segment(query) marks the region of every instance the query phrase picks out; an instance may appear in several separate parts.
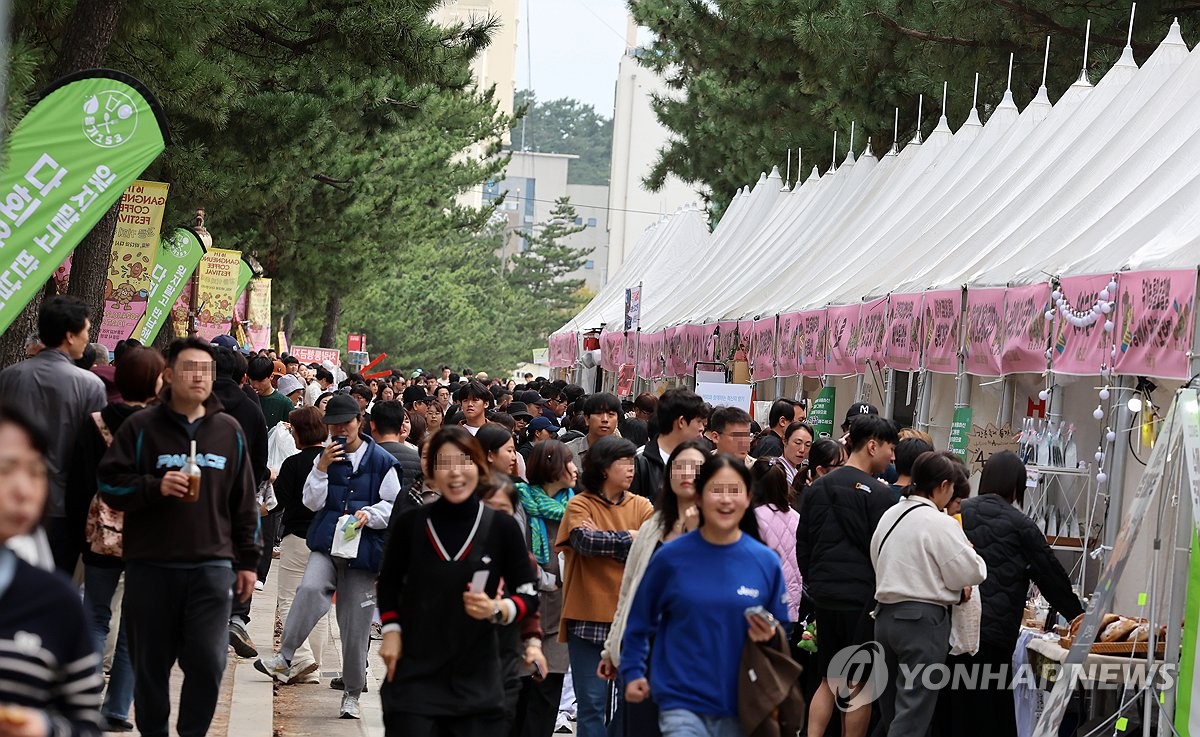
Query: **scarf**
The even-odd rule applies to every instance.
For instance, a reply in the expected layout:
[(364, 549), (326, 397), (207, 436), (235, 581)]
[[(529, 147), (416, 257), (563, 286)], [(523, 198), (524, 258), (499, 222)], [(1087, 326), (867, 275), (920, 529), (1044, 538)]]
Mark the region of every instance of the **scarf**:
[(563, 489), (553, 497), (548, 496), (541, 488), (519, 481), (516, 486), (520, 502), (529, 517), (529, 528), (532, 533), (532, 551), (537, 562), (541, 565), (549, 564), (550, 551), (545, 520), (561, 521), (564, 515), (567, 503), (576, 493), (571, 489)]

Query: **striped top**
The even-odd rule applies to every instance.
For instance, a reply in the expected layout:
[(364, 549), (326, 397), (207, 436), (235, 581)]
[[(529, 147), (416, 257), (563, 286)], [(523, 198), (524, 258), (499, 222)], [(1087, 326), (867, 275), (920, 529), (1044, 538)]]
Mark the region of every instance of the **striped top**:
[(100, 735), (100, 709), (103, 680), (99, 670), (100, 660), (95, 651), (79, 595), (66, 579), (57, 574), (37, 569), (18, 559), (10, 552), (0, 547), (0, 705), (26, 707), (41, 711), (49, 724), (51, 737)]

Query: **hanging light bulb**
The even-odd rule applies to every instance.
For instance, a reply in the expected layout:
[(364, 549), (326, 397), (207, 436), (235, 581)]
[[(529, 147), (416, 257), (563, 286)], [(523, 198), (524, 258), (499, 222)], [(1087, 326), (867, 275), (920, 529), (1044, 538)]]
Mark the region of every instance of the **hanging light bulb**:
[(1130, 412), (1136, 413), (1142, 411), (1143, 403), (1140, 397), (1130, 397), (1127, 403), (1127, 407)]
[(1108, 386), (1099, 391), (1099, 397), (1102, 401), (1110, 399), (1110, 392)]
[(1112, 333), (1115, 327), (1115, 323), (1111, 320), (1107, 320), (1104, 324), (1104, 330), (1109, 333)]
[(1110, 299), (1110, 294), (1107, 288), (1101, 290), (1098, 295), (1098, 300), (1101, 302), (1106, 302)]
[(1104, 458), (1104, 453), (1099, 449), (1095, 454), (1095, 461), (1099, 464), (1103, 462)]
[(1098, 484), (1104, 484), (1107, 480), (1107, 474), (1102, 471), (1096, 475), (1096, 480)]
[(1113, 279), (1107, 284), (1107, 289), (1111, 296), (1117, 294), (1117, 283), (1115, 279)]
[(1116, 432), (1109, 429), (1105, 436), (1106, 442), (1111, 443), (1115, 442), (1116, 438)]
[(1044, 315), (1047, 322), (1051, 322), (1054, 318), (1054, 314), (1053, 310), (1047, 310)]
[(1099, 404), (1093, 413), (1093, 417), (1097, 420), (1102, 420), (1104, 417), (1104, 412), (1101, 406)]
[(1111, 312), (1112, 306), (1109, 302), (1106, 301), (1099, 304), (1099, 308), (1100, 312), (1104, 314), (1108, 314)]
[(1040, 401), (1047, 401), (1050, 397), (1050, 391), (1044, 389), (1039, 392), (1038, 396)]

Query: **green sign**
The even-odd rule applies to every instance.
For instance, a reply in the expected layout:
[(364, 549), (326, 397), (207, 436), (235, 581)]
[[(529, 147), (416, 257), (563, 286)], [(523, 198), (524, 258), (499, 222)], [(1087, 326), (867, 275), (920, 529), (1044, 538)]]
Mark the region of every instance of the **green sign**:
[(205, 250), (198, 237), (191, 229), (178, 228), (160, 240), (151, 280), (146, 312), (129, 336), (147, 345), (153, 342), (162, 326), (170, 316), (170, 311), (197, 267)]
[(84, 237), (121, 197), (126, 189), (164, 149), (168, 141), (165, 120), (154, 96), (132, 77), (109, 70), (91, 70), (60, 79), (28, 113), (7, 140), (5, 165), (0, 172), (0, 331), (5, 330)]
[(244, 259), (240, 261), (236, 297), (238, 300), (246, 289), (253, 276), (253, 270)]
[(836, 388), (832, 386), (824, 386), (813, 402), (808, 415), (808, 420), (819, 436), (832, 436), (834, 431)]
[(965, 460), (967, 454), (969, 436), (972, 425), (973, 411), (971, 407), (956, 407), (951, 425), (948, 449)]

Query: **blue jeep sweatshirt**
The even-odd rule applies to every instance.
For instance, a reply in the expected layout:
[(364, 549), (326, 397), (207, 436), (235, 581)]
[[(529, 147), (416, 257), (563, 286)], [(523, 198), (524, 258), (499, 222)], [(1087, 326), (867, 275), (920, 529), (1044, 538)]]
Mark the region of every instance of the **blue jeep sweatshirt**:
[[(681, 709), (704, 716), (730, 717), (737, 716), (737, 690), (741, 653), (748, 636), (747, 608), (761, 606), (782, 622), (788, 621), (788, 597), (778, 554), (745, 534), (736, 543), (721, 546), (708, 543), (697, 530), (664, 545), (652, 558), (634, 598), (622, 642), (620, 674), (625, 684), (646, 676), (648, 654), (651, 696), (662, 710)], [(653, 653), (648, 652), (653, 634)]]

